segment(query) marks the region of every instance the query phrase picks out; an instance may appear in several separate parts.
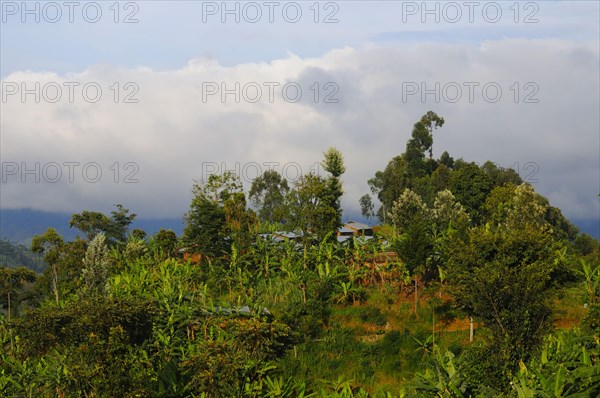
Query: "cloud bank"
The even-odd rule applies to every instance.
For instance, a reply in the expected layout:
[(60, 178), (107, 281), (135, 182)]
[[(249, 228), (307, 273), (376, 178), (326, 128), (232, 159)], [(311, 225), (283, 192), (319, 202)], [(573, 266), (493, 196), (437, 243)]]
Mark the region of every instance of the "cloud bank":
[(47, 211), (73, 212), (89, 209), (108, 211), (114, 203), (121, 203), (144, 218), (179, 217), (188, 209), (193, 181), (224, 169), (238, 171), (246, 182), (270, 167), (294, 180), (299, 172), (318, 171), (323, 150), (332, 145), (344, 153), (347, 170), (343, 178), (345, 190), (343, 205), (346, 212), (358, 212), (358, 198), (369, 190), (366, 181), (395, 155), (403, 152), (414, 122), (429, 109), (444, 117), (447, 123), (434, 133), (434, 157), (446, 150), (456, 158), (481, 162), (492, 160), (504, 167), (513, 167), (570, 218), (598, 218), (600, 182), (599, 61), (598, 42), (505, 38), (474, 43), (410, 43), (384, 42), (334, 49), (312, 59), (291, 54), (267, 63), (252, 62), (226, 66), (211, 58), (195, 58), (179, 68), (158, 71), (147, 67), (127, 68), (98, 64), (76, 73), (58, 74), (22, 70), (2, 77), (1, 129), (2, 185), (0, 196), (1, 208), (28, 208)]

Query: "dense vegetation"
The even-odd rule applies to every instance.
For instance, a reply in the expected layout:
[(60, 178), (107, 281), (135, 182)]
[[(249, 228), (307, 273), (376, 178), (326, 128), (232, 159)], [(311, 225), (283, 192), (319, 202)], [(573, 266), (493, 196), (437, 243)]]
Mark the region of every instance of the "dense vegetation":
[(43, 272), (46, 265), (45, 264), (42, 257), (38, 254), (34, 253), (26, 246), (22, 244), (16, 244), (4, 239), (0, 239), (0, 264), (6, 267), (13, 268), (21, 266), (31, 269), (39, 273)]
[[(323, 167), (327, 176), (308, 174), (292, 185), (271, 170), (254, 180), (247, 199), (237, 175), (226, 173), (195, 184), (183, 237), (164, 229), (149, 238), (142, 230), (128, 230), (136, 215), (119, 204), (110, 215), (89, 211), (73, 215), (70, 225), (82, 232), (82, 237), (67, 242), (52, 228), (32, 240), (32, 248), (48, 265), (41, 275), (24, 268), (0, 267), (0, 293), (5, 315), (0, 317), (0, 397), (330, 397), (594, 397), (600, 395), (600, 243), (579, 231), (511, 169), (501, 169), (489, 161), (481, 166), (443, 154), (438, 160), (433, 158), (433, 132), (444, 125), (444, 119), (429, 111), (416, 123), (406, 149), (368, 182), (381, 205), (377, 210), (370, 194), (360, 200), (364, 215), (382, 220), (372, 240), (359, 236), (339, 244), (334, 233), (341, 225), (343, 155), (333, 147), (325, 152)], [(274, 231), (294, 231), (293, 239), (276, 239)]]

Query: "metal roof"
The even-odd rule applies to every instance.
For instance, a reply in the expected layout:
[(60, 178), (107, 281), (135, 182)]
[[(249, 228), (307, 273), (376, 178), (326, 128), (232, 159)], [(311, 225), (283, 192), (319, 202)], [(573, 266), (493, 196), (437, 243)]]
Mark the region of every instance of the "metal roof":
[(348, 227), (359, 230), (372, 229), (372, 227), (362, 223), (353, 221), (351, 221), (344, 224), (345, 227)]

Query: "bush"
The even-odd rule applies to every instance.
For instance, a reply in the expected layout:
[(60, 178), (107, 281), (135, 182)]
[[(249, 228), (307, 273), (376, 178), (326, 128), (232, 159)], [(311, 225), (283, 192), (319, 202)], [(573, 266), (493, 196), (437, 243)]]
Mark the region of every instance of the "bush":
[(376, 307), (367, 306), (365, 307), (360, 307), (359, 313), (358, 315), (360, 320), (365, 323), (374, 324), (378, 326), (385, 326), (387, 322), (386, 316), (382, 313), (380, 309)]
[(281, 318), (283, 322), (289, 325), (296, 337), (296, 343), (298, 343), (318, 337), (326, 326), (328, 322), (330, 314), (330, 309), (328, 305), (315, 299), (311, 299), (306, 302), (295, 302), (290, 304), (285, 308)]
[(600, 336), (600, 304), (592, 304), (589, 312), (585, 318), (581, 322), (581, 327), (584, 332), (597, 336)]

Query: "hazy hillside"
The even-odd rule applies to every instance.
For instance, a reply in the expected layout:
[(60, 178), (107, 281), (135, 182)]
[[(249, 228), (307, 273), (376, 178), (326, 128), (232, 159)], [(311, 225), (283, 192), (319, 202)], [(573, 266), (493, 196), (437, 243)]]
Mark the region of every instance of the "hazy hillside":
[[(69, 227), (70, 214), (37, 211), (28, 209), (14, 210), (8, 210), (2, 209), (0, 212), (0, 238), (11, 242), (28, 246), (33, 236), (37, 234), (41, 234), (48, 228), (54, 228), (67, 240), (72, 240), (77, 236), (78, 231)], [(131, 228), (137, 228), (142, 229), (150, 235), (156, 232), (161, 228), (171, 229), (178, 235), (182, 234), (183, 226), (182, 220), (178, 218), (160, 219), (152, 220), (136, 219)]]
[(46, 265), (41, 255), (31, 252), (28, 247), (20, 244), (14, 244), (6, 240), (0, 240), (0, 266), (4, 266), (10, 268), (15, 268), (21, 266), (29, 268), (37, 272), (42, 272)]

